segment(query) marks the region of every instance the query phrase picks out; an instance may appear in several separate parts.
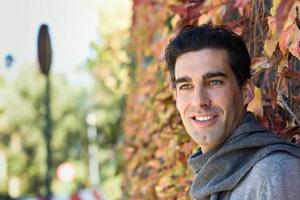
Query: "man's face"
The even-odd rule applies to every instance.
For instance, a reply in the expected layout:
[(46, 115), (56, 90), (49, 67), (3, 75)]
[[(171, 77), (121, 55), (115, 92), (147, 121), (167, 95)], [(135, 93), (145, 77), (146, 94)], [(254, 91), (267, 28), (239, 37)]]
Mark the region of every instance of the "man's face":
[(241, 120), (245, 112), (245, 106), (253, 97), (253, 88), (251, 83), (248, 79), (241, 89), (234, 74), (229, 65), (227, 51), (220, 49), (204, 49), (197, 51), (189, 52), (182, 55), (177, 58), (175, 66), (176, 88), (176, 105), (181, 117), (186, 130), (192, 138), (201, 148), (204, 153), (217, 147), (226, 141)]

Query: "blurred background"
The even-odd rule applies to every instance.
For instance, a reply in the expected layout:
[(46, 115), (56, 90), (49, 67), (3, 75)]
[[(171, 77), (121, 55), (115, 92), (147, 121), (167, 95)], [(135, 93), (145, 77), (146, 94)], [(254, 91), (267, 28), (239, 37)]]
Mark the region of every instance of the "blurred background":
[(0, 200), (12, 199), (43, 200), (57, 199), (66, 200), (187, 200), (192, 174), (186, 163), (187, 158), (197, 147), (185, 132), (175, 107), (174, 99), (169, 84), (169, 77), (164, 60), (164, 48), (172, 37), (184, 26), (208, 23), (225, 25), (245, 39), (252, 59), (251, 69), (255, 86), (255, 97), (248, 107), (263, 125), (285, 139), (300, 143), (300, 2), (295, 0), (82, 0), (0, 0)]
[[(119, 154), (116, 149), (121, 137), (120, 121), (125, 103), (124, 97), (127, 93), (128, 67), (129, 57), (123, 49), (128, 41), (131, 18), (131, 0), (113, 0), (109, 1), (101, 0), (30, 0), (26, 1), (18, 0), (0, 0), (0, 24), (1, 28), (0, 47), (0, 195), (1, 199), (41, 196), (48, 196), (50, 186), (52, 194), (58, 197), (68, 197), (80, 190), (89, 190), (86, 195), (92, 195), (93, 191), (104, 193), (107, 199), (115, 199), (120, 197), (120, 191)], [(41, 44), (41, 50), (38, 43), (39, 32), (42, 25), (47, 29), (49, 35), (52, 54), (45, 52), (49, 46)], [(40, 61), (38, 57), (38, 51), (45, 55), (40, 57), (47, 61)], [(41, 67), (49, 67), (48, 73), (43, 72)], [(49, 91), (46, 92), (49, 79)], [(49, 99), (45, 100), (47, 92)], [(84, 199), (93, 199), (88, 196)], [(51, 148), (46, 148), (48, 143)], [(46, 66), (40, 65), (46, 62)]]

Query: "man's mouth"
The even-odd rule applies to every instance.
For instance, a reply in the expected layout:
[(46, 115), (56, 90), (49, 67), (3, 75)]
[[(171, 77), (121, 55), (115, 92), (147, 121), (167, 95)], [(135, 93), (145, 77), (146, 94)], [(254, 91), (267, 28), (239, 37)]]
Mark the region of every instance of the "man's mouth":
[(213, 125), (217, 120), (218, 115), (202, 115), (200, 116), (196, 116), (192, 117), (192, 122), (194, 126), (204, 128), (202, 127), (207, 127)]
[(194, 120), (196, 120), (202, 122), (208, 121), (209, 120), (213, 118), (215, 116), (210, 115), (208, 116), (200, 116), (196, 117), (195, 115)]

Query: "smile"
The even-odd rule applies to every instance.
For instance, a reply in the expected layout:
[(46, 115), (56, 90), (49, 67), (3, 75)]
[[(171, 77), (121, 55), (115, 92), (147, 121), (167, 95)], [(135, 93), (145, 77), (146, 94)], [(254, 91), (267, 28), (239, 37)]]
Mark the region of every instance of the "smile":
[(194, 119), (198, 121), (205, 122), (203, 121), (207, 121), (213, 118), (215, 116), (202, 116), (200, 117), (195, 117)]
[(211, 126), (216, 123), (218, 115), (204, 115), (202, 116), (196, 116), (192, 117), (192, 123), (195, 127), (202, 128)]

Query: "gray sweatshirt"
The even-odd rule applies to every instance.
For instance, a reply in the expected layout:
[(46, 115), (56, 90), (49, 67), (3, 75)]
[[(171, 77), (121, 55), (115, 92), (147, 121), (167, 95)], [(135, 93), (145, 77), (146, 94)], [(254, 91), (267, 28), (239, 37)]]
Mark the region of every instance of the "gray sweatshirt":
[(190, 189), (190, 194), (193, 199), (202, 200), (295, 200), (300, 199), (300, 150), (299, 145), (293, 144), (279, 138), (258, 124), (251, 113), (247, 113), (245, 117), (240, 124), (225, 143), (217, 149), (208, 152), (203, 154), (199, 150), (189, 158), (188, 163), (192, 168), (195, 174), (193, 182)]
[(286, 153), (272, 153), (257, 163), (251, 170), (240, 182), (232, 191), (229, 197), (230, 200), (300, 200), (300, 160)]

